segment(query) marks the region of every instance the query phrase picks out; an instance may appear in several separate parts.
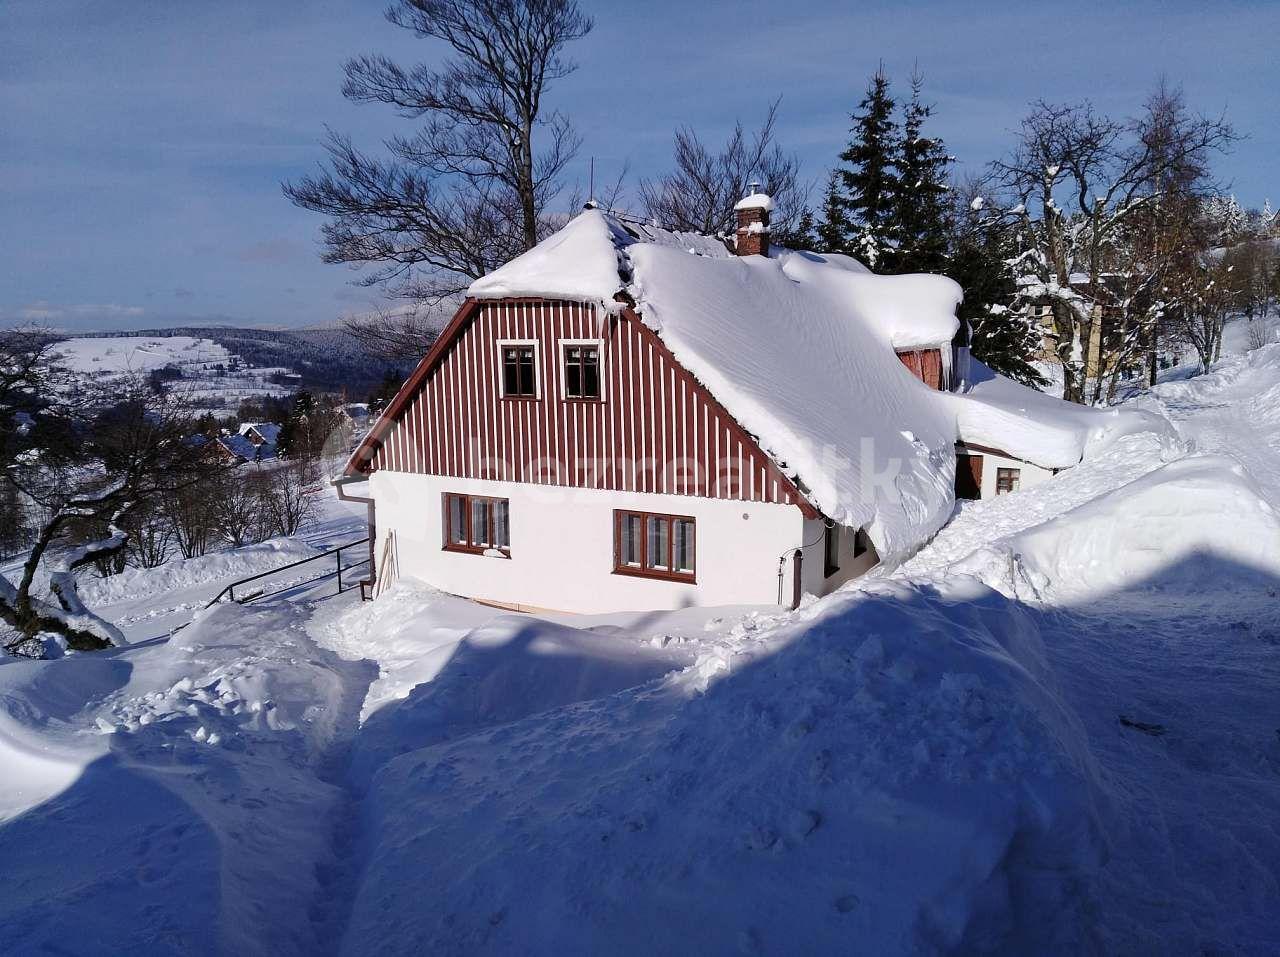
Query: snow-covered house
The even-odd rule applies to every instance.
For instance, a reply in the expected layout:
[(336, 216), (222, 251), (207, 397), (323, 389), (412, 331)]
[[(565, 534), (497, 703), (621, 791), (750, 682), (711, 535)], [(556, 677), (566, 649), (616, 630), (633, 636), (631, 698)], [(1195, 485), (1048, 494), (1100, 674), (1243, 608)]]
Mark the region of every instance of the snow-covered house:
[(339, 490), (366, 480), (379, 576), (413, 575), (447, 591), (506, 606), (591, 612), (704, 604), (792, 604), (803, 593), (824, 594), (882, 560), (897, 560), (915, 550), (947, 521), (953, 508), (957, 438), (984, 437), (983, 429), (957, 430), (958, 408), (976, 422), (1002, 417), (1026, 430), (1018, 412), (994, 394), (981, 405), (943, 391), (951, 384), (959, 286), (942, 276), (878, 276), (848, 257), (768, 248), (769, 197), (754, 194), (739, 204), (736, 242), (667, 230), (589, 208), (532, 250), (471, 285), (464, 304), (349, 460)]
[(274, 448), (278, 443), (280, 433), (282, 429), (281, 425), (274, 423), (241, 423), (239, 430), (239, 435), (245, 438), (254, 446), (268, 445)]
[(262, 441), (254, 442), (250, 436), (242, 432), (232, 435), (224, 435), (216, 438), (217, 450), (224, 460), (236, 464), (265, 461), (276, 457), (277, 447), (275, 442)]

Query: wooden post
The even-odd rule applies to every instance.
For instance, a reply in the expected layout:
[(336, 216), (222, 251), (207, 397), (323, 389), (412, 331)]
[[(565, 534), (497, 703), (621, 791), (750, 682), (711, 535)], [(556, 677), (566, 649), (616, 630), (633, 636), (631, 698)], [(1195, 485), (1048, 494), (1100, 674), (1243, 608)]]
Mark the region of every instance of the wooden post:
[(791, 606), (791, 610), (797, 609), (801, 601), (802, 591), (802, 579), (803, 549), (797, 548), (793, 555), (793, 597)]

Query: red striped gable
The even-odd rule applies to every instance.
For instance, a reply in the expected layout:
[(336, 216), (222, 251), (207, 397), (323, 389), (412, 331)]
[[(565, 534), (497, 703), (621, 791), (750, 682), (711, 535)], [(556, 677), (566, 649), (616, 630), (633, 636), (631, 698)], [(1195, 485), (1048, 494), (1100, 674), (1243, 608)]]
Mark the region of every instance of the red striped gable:
[[(628, 308), (619, 316), (601, 316), (594, 307), (579, 303), (538, 300), (468, 301), (349, 462), (347, 474), (380, 470), (623, 491), (793, 504), (816, 516), (796, 486), (729, 414), (683, 367), (657, 336)], [(600, 344), (600, 400), (565, 399), (562, 351), (566, 342), (592, 340)], [(500, 342), (512, 340), (533, 344), (540, 391), (537, 398), (503, 398), (500, 387)]]

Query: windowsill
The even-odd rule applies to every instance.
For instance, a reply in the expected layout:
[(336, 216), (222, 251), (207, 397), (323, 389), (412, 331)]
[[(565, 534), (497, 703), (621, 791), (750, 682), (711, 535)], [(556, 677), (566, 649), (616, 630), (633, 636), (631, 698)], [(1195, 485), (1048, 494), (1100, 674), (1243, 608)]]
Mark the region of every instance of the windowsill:
[(603, 402), (603, 397), (580, 397), (564, 396), (563, 401), (570, 403), (593, 404), (598, 404)]
[(824, 578), (829, 578), (837, 574), (840, 570), (839, 566), (828, 566), (824, 568)]
[(689, 584), (696, 584), (696, 575), (688, 573), (676, 573), (659, 570), (651, 570), (639, 568), (624, 567), (615, 567), (613, 574), (622, 576)]
[(541, 396), (535, 395), (502, 395), (500, 400), (511, 402), (536, 402), (541, 401)]
[[(477, 547), (449, 544), (442, 546), (442, 551), (473, 555), (482, 557), (499, 558), (510, 560), (511, 556), (509, 548)], [(496, 552), (500, 554), (490, 554)]]

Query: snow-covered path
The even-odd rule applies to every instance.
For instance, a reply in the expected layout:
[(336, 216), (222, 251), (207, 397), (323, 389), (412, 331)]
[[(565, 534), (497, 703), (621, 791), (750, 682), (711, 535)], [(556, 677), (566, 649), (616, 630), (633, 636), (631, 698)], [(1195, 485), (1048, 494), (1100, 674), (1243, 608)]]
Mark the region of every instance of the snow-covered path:
[[(344, 924), (354, 811), (345, 771), (360, 705), (376, 671), (367, 663), (346, 661), (316, 646), (304, 632), (309, 609), (287, 605), (253, 610), (222, 604), (170, 640), (57, 662), (13, 662), (0, 669), (0, 763), (22, 753), (67, 766), (69, 778), (46, 777), (50, 794), (19, 793), (10, 797), (29, 806), (8, 820), (0, 806), (0, 860), (15, 879), (0, 898), (4, 954), (234, 953), (311, 954), (327, 952)], [(46, 719), (38, 749), (13, 706), (59, 694), (86, 701), (83, 708)], [(77, 900), (93, 901), (92, 907), (76, 908), (76, 935), (87, 944), (78, 951), (67, 939), (67, 907)]]

